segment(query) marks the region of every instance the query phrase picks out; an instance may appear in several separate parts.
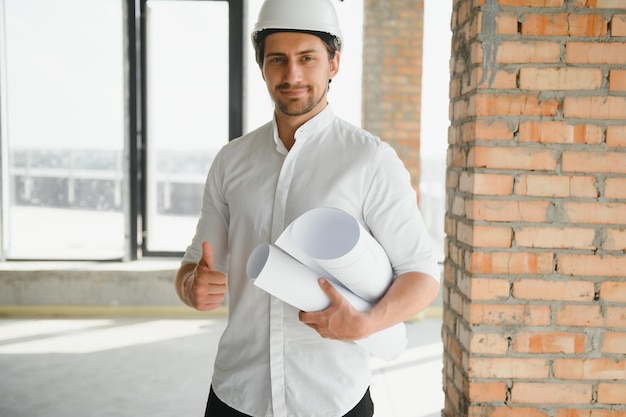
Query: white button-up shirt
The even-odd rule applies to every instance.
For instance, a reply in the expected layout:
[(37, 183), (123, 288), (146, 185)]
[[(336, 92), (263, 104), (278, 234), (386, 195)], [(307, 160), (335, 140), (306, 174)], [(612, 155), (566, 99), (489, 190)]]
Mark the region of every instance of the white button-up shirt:
[(365, 393), (371, 378), (368, 353), (357, 344), (325, 339), (298, 320), (298, 310), (255, 287), (246, 274), (246, 263), (253, 249), (261, 243), (273, 243), (289, 223), (308, 210), (324, 206), (341, 208), (353, 215), (381, 244), (389, 256), (395, 275), (411, 271), (420, 271), (439, 279), (439, 269), (431, 254), (431, 243), (416, 204), (416, 197), (407, 171), (393, 149), (376, 137), (336, 117), (328, 105), (323, 111), (298, 129), (294, 146), (288, 152), (279, 139), (275, 120), (225, 145), (213, 161), (206, 183), (201, 214), (195, 235), (183, 258), (183, 263), (197, 263), (201, 256), (201, 243), (208, 240), (213, 246), (215, 268), (228, 276), (228, 324), (220, 340), (212, 381), (213, 389), (221, 400), (243, 413), (257, 417), (319, 417), (342, 416), (353, 408)]

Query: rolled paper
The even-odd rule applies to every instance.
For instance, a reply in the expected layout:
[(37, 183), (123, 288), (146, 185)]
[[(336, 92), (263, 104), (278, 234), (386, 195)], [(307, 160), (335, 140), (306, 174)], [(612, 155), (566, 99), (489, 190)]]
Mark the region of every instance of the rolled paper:
[[(385, 293), (393, 280), (393, 273), (390, 262), (386, 253), (382, 247), (364, 227), (351, 215), (343, 210), (330, 207), (324, 207), (311, 210), (298, 217), (287, 230), (285, 234), (290, 232), (294, 243), (303, 253), (325, 271), (358, 296), (372, 303), (377, 302)], [(281, 247), (282, 240), (278, 237), (277, 246)]]
[[(330, 306), (330, 300), (319, 286), (318, 282), (319, 274), (280, 249), (265, 243), (257, 246), (248, 259), (246, 270), (249, 277), (254, 280), (254, 285), (298, 309), (305, 311), (320, 311)], [(406, 334), (404, 323), (400, 323), (354, 342), (368, 350), (372, 354), (383, 359), (390, 360), (397, 358), (405, 348), (407, 343)], [(325, 277), (342, 296), (359, 311), (368, 311), (373, 306), (329, 277)]]

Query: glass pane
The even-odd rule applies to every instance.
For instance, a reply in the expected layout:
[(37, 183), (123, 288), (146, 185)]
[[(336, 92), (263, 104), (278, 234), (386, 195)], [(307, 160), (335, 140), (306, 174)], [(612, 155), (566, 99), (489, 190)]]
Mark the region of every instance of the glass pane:
[(123, 10), (121, 1), (83, 0), (5, 0), (6, 36), (6, 94), (8, 129), (8, 160), (8, 173), (9, 201), (2, 202), (7, 212), (6, 257), (17, 259), (111, 259), (124, 257), (125, 225), (122, 203), (124, 144), (124, 85)]
[(228, 140), (229, 116), (229, 94), (228, 1), (147, 1), (147, 106), (147, 234), (146, 248), (152, 252), (183, 251), (189, 243), (199, 215), (204, 182), (209, 167), (215, 154)]

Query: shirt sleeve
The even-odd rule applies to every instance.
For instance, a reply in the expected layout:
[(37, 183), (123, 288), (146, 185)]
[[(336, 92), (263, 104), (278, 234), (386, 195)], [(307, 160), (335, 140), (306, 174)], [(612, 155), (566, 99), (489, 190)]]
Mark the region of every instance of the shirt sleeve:
[(224, 197), (223, 188), (224, 169), (221, 160), (221, 153), (218, 153), (211, 166), (204, 187), (201, 214), (196, 227), (196, 231), (191, 243), (187, 248), (181, 263), (198, 263), (202, 253), (202, 242), (206, 241), (212, 244), (213, 251), (214, 269), (226, 274), (228, 269), (229, 248), (228, 243), (228, 231), (230, 218), (229, 209)]
[(364, 219), (372, 234), (386, 251), (391, 263), (395, 276), (408, 272), (419, 272), (427, 274), (436, 280), (440, 281), (440, 268), (434, 256), (432, 248), (432, 240), (428, 233), (417, 204), (417, 195), (411, 184), (409, 173), (393, 148), (383, 142), (378, 150), (373, 167), (374, 173), (370, 188), (367, 193), (364, 205)]

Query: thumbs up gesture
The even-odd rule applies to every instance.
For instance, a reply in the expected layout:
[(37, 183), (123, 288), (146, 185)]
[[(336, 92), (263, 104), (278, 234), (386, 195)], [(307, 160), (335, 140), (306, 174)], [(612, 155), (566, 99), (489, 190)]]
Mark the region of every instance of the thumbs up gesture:
[(193, 270), (193, 283), (186, 288), (187, 296), (186, 298), (193, 307), (200, 311), (210, 311), (219, 307), (224, 300), (227, 287), (226, 284), (226, 275), (213, 269), (213, 251), (209, 242), (203, 242), (202, 247), (202, 256), (199, 262)]

